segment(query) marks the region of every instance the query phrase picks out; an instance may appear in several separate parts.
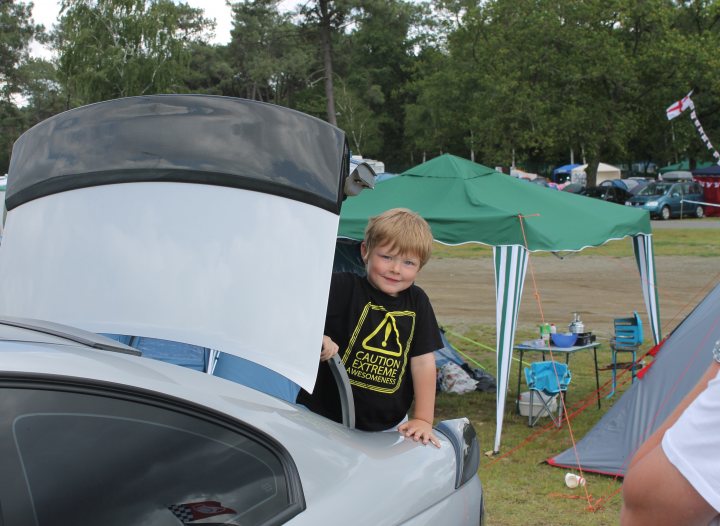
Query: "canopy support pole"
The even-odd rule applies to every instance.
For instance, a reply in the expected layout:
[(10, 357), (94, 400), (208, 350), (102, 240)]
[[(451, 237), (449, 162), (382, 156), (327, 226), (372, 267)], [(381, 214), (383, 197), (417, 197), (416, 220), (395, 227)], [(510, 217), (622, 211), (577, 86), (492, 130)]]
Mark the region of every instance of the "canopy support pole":
[(650, 327), (652, 331), (655, 345), (659, 343), (662, 337), (661, 332), (659, 309), (659, 301), (657, 291), (656, 274), (655, 270), (653, 244), (651, 234), (638, 234), (633, 237), (633, 246), (635, 257), (641, 277), (641, 284)]
[(493, 246), (496, 289), (497, 366), (496, 417), (496, 432), (493, 453), (499, 452), (501, 433), (509, 380), (509, 375), (514, 344), (514, 337), (528, 263), (528, 252), (523, 246), (517, 245)]

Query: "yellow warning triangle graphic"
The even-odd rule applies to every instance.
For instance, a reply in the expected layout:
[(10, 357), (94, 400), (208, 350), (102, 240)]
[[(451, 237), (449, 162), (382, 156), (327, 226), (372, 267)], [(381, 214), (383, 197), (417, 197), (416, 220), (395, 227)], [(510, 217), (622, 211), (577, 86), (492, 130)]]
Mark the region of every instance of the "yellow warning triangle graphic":
[[(391, 313), (386, 313), (385, 317), (379, 325), (363, 340), (362, 345), (365, 350), (372, 351), (392, 356), (402, 356), (403, 350), (395, 320)], [(379, 348), (377, 345), (378, 340), (380, 340)], [(377, 336), (382, 334), (382, 339)], [(371, 341), (376, 344), (371, 346)]]

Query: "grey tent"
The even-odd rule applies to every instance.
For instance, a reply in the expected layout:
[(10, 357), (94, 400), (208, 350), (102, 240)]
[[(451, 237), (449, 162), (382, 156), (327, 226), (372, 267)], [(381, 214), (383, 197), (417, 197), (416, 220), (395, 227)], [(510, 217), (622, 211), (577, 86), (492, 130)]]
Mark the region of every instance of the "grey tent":
[(695, 308), (668, 337), (653, 350), (656, 358), (638, 374), (639, 379), (631, 387), (576, 446), (577, 453), (571, 448), (547, 460), (551, 465), (611, 475), (623, 476), (636, 450), (663, 422), (683, 398), (694, 386), (711, 363), (714, 343), (720, 339), (720, 284), (718, 284)]

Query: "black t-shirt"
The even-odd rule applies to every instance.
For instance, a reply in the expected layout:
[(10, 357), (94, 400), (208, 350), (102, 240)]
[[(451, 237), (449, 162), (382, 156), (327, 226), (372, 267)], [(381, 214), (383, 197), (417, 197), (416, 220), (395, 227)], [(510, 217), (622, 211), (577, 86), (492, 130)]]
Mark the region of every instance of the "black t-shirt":
[[(439, 328), (427, 295), (415, 284), (394, 298), (373, 287), (366, 278), (350, 273), (335, 273), (332, 278), (325, 328), (325, 334), (338, 344), (340, 357), (345, 365), (350, 381), (355, 402), (356, 428), (364, 430), (375, 431), (388, 429), (397, 424), (405, 417), (412, 403), (414, 395), (409, 359), (443, 348)], [(342, 421), (337, 385), (327, 364), (321, 362), (313, 394), (301, 390), (297, 401), (314, 411), (336, 421)]]

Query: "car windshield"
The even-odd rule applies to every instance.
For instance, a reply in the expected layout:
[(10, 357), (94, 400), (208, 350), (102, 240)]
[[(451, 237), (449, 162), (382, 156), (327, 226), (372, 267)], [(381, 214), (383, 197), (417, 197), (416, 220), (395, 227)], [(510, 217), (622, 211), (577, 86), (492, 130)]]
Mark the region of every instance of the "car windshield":
[(669, 183), (663, 183), (651, 182), (641, 190), (637, 195), (643, 196), (662, 195), (666, 193), (672, 185)]

